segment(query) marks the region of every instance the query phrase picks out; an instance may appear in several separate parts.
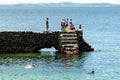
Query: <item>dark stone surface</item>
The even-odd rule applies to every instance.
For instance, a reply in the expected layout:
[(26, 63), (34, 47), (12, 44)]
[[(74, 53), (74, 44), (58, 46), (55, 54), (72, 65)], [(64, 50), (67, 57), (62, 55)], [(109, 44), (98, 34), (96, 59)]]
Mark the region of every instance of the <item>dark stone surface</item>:
[[(17, 53), (32, 52), (36, 52), (41, 49), (44, 48), (49, 48), (53, 47), (58, 50), (59, 50), (59, 42), (58, 44), (59, 40), (58, 41), (59, 33), (61, 32), (57, 31), (55, 32), (48, 32), (50, 33), (46, 32), (42, 33), (30, 32), (0, 32), (0, 53)], [(78, 38), (79, 42), (79, 50), (82, 51), (93, 51), (93, 47), (92, 49), (91, 46), (83, 40), (82, 33), (79, 31), (77, 31)]]
[(79, 52), (90, 51), (94, 51), (94, 47), (93, 49), (84, 39), (83, 36), (83, 32), (81, 31), (76, 31), (77, 33), (78, 39), (79, 51)]

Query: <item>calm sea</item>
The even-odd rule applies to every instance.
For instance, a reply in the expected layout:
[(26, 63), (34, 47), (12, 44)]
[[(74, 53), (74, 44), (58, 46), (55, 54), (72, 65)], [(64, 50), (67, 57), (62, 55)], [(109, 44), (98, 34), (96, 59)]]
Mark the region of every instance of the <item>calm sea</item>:
[[(0, 31), (10, 31), (8, 30), (17, 31), (29, 31), (40, 32), (45, 30), (45, 20), (47, 16), (49, 19), (49, 26), (50, 24), (49, 30), (54, 31), (58, 31), (61, 29), (60, 25), (60, 21), (62, 18), (69, 19), (73, 19), (73, 22), (77, 30), (79, 24), (82, 24), (82, 28), (84, 33), (84, 38), (94, 49), (95, 47), (95, 51), (91, 52), (85, 52), (75, 55), (63, 55), (56, 52), (53, 52), (53, 48), (48, 50), (52, 50), (50, 51), (46, 51), (39, 53), (31, 53), (23, 54), (25, 53), (15, 54), (0, 54), (0, 80), (120, 80), (120, 7), (75, 7), (77, 8), (69, 7), (66, 8), (62, 7), (60, 8), (56, 7), (50, 8), (52, 7), (38, 7), (40, 8), (34, 7), (9, 7), (1, 8), (0, 6)], [(36, 64), (35, 67), (31, 67), (27, 66), (29, 64)], [(96, 74), (88, 74), (93, 70), (94, 70)]]

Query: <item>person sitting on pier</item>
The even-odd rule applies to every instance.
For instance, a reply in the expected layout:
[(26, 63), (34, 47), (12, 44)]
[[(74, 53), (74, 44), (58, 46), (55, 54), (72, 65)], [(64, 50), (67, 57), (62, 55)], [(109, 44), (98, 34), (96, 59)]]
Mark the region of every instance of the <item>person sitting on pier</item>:
[(82, 31), (82, 28), (81, 23), (78, 28), (79, 31)]
[(70, 31), (71, 31), (69, 27), (67, 26), (65, 29), (65, 31), (69, 32)]

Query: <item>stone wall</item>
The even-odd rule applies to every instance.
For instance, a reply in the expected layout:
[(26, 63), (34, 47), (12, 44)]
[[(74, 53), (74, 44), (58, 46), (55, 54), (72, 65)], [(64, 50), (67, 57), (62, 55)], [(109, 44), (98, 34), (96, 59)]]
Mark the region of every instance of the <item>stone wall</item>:
[(94, 48), (90, 47), (92, 46), (90, 45), (84, 40), (83, 36), (83, 32), (81, 31), (75, 31), (77, 32), (78, 40), (79, 52), (88, 51), (94, 51)]
[[(23, 52), (21, 53), (28, 52), (36, 52), (41, 49), (44, 48), (49, 48), (53, 47), (58, 50), (59, 45), (58, 41), (59, 42), (58, 38), (59, 36), (59, 31), (55, 32), (46, 33), (48, 32), (41, 33), (29, 32), (0, 32), (0, 53), (19, 53)], [(79, 50), (82, 51), (91, 51), (94, 49), (86, 43), (83, 38), (80, 31), (77, 31), (79, 43), (79, 48), (80, 46)]]

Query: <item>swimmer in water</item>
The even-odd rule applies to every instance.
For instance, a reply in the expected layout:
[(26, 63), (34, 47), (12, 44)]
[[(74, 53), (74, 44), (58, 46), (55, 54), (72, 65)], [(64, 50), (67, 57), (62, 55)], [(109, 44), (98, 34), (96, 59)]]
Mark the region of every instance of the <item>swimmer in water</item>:
[(95, 74), (94, 68), (92, 71), (87, 74)]
[(36, 65), (37, 64), (29, 64), (24, 67), (27, 69), (34, 68)]

